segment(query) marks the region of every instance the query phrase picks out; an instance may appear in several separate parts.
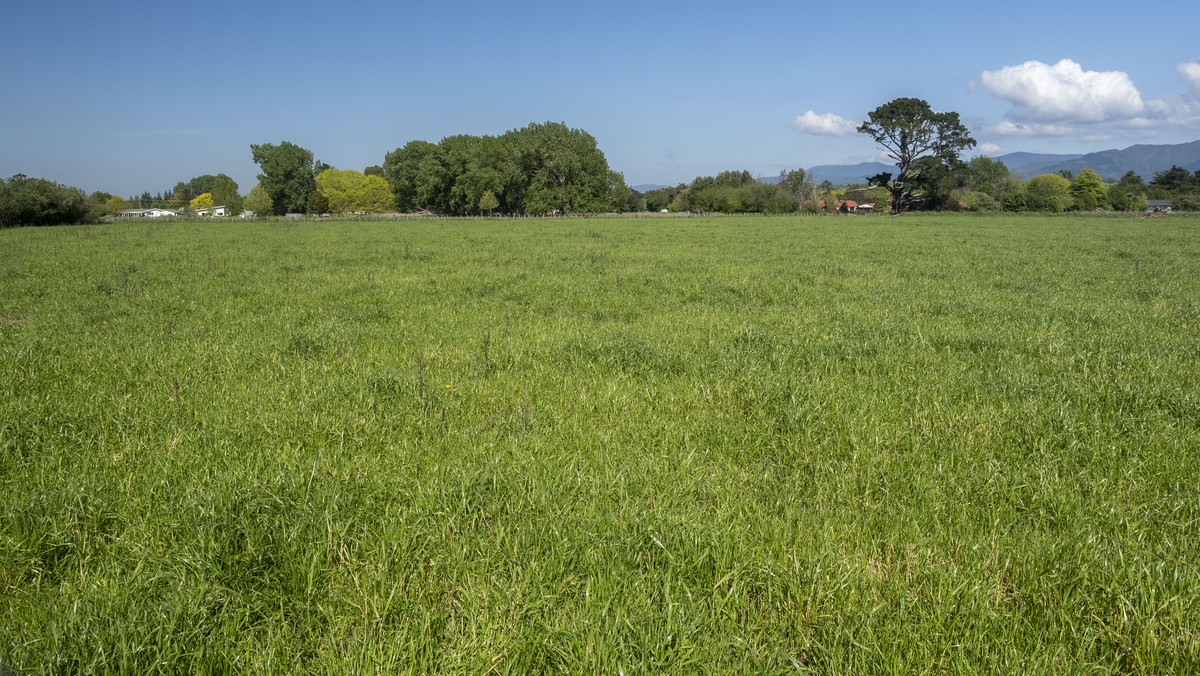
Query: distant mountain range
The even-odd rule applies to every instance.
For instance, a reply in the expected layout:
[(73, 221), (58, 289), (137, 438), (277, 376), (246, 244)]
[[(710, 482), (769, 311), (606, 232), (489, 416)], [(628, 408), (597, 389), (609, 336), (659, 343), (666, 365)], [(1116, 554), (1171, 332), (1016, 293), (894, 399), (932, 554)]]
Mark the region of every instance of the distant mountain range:
[[(1011, 172), (1025, 180), (1035, 175), (1070, 170), (1074, 175), (1088, 167), (1106, 179), (1118, 179), (1129, 171), (1135, 172), (1147, 182), (1151, 181), (1156, 173), (1178, 166), (1193, 172), (1200, 169), (1200, 139), (1189, 143), (1169, 145), (1136, 145), (1120, 150), (1115, 149), (1085, 154), (1049, 154), (1022, 152), (1011, 153), (992, 158), (1004, 163)], [(876, 162), (870, 162), (853, 165), (826, 165), (813, 167), (807, 171), (811, 179), (820, 182), (827, 180), (835, 184), (862, 183), (869, 176), (884, 172), (895, 172), (895, 166)]]
[[(1076, 174), (1088, 167), (1106, 179), (1117, 179), (1132, 170), (1147, 182), (1152, 181), (1156, 173), (1178, 166), (1193, 172), (1200, 170), (1200, 140), (1188, 143), (1169, 145), (1136, 145), (1120, 150), (1115, 149), (1085, 154), (1052, 154), (1016, 152), (994, 157), (1003, 163), (1014, 174), (1024, 179), (1044, 173), (1056, 173), (1064, 169)], [(896, 166), (873, 161), (851, 165), (819, 165), (806, 170), (809, 178), (819, 183), (827, 180), (836, 185), (864, 183), (867, 177), (883, 172), (895, 173)], [(640, 192), (669, 186), (646, 184), (632, 187)], [(765, 183), (776, 183), (778, 176), (760, 178)]]
[(1007, 155), (995, 158), (1005, 162), (1011, 171), (1025, 179), (1043, 173), (1054, 173), (1065, 169), (1077, 174), (1085, 168), (1091, 168), (1103, 178), (1118, 179), (1129, 171), (1135, 172), (1147, 182), (1152, 181), (1156, 173), (1178, 166), (1193, 172), (1200, 169), (1200, 139), (1189, 143), (1170, 145), (1136, 145), (1120, 150), (1108, 150), (1067, 158), (1039, 161), (1036, 154), (1020, 154), (1031, 156), (1030, 161), (1010, 164)]

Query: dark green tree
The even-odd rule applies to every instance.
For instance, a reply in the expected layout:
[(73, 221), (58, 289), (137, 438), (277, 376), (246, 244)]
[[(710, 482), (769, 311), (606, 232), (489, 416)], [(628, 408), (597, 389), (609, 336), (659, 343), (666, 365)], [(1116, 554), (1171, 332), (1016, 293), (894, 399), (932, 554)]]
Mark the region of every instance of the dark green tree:
[(559, 123), (545, 123), (510, 131), (499, 137), (459, 135), (445, 138), (437, 144), (413, 141), (387, 154), (383, 167), (384, 175), (395, 194), (398, 208), (405, 211), (424, 210), (457, 215), (479, 213), (481, 197), (490, 191), (502, 210), (519, 213), (624, 211), (630, 207), (632, 194), (619, 173), (611, 171), (591, 135)]
[(314, 162), (312, 152), (286, 141), (277, 144), (251, 144), (253, 160), (261, 167), (262, 173), (257, 176), (259, 184), (272, 200), (272, 211), (276, 216), (291, 212), (305, 212), (309, 196), (315, 186)]
[(42, 178), (33, 179), (21, 174), (17, 174), (4, 181), (0, 181), (0, 227), (54, 225), (93, 222), (103, 211), (103, 205), (92, 200), (80, 189), (55, 183)]
[(217, 177), (213, 175), (206, 174), (201, 176), (195, 177), (185, 184), (187, 193), (190, 199), (205, 193), (212, 193), (214, 183)]
[(526, 213), (546, 213), (557, 210), (561, 213), (598, 213), (622, 210), (627, 202), (628, 189), (619, 173), (612, 172), (594, 137), (582, 130), (569, 128), (566, 124), (548, 122), (543, 124), (533, 124), (505, 135), (512, 148), (512, 167), (525, 186), (521, 201)]
[(238, 185), (231, 177), (219, 173), (214, 179), (210, 188), (207, 192), (211, 193), (214, 201), (214, 205), (225, 206), (229, 215), (238, 215), (243, 211), (242, 198), (239, 194)]
[(1156, 173), (1150, 185), (1173, 194), (1182, 193), (1197, 187), (1195, 179), (1187, 169), (1173, 165), (1170, 169), (1162, 171)]
[(1121, 211), (1140, 211), (1145, 209), (1147, 204), (1147, 189), (1143, 179), (1131, 169), (1121, 179), (1107, 187), (1107, 200), (1113, 209)]
[(175, 209), (182, 209), (186, 207), (191, 199), (195, 197), (191, 192), (186, 183), (182, 182), (178, 182), (171, 192), (166, 201), (168, 206)]
[(424, 141), (414, 140), (387, 154), (383, 165), (385, 178), (391, 186), (396, 198), (396, 207), (401, 211), (411, 211), (425, 207), (418, 195), (424, 171), (430, 163), (434, 162), (437, 151), (437, 145)]
[(312, 215), (318, 215), (327, 213), (331, 210), (327, 197), (318, 190), (314, 189), (309, 192), (305, 207), (305, 213)]
[(807, 197), (806, 192), (806, 180), (807, 176), (805, 170), (801, 169), (789, 170), (781, 170), (777, 185), (783, 190), (798, 198), (802, 198)]
[(870, 136), (896, 163), (898, 170), (896, 178), (888, 185), (891, 195), (891, 214), (898, 214), (916, 204), (915, 193), (920, 187), (922, 177), (940, 167), (949, 167), (956, 161), (960, 152), (977, 144), (955, 112), (934, 112), (926, 101), (913, 98), (899, 98), (877, 108), (868, 115), (868, 121), (859, 126), (857, 132)]
[(686, 188), (682, 183), (681, 185), (674, 187), (661, 188), (647, 191), (643, 196), (647, 210), (657, 212), (669, 207), (674, 198), (677, 193)]

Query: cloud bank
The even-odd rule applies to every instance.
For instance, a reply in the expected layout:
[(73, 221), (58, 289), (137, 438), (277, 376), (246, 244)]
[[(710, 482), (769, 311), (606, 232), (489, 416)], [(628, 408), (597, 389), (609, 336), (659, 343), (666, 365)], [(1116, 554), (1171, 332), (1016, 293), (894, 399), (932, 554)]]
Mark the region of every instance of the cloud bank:
[(1195, 98), (1200, 99), (1200, 59), (1196, 59), (1176, 65), (1180, 77), (1188, 87), (1189, 93)]
[(991, 132), (1003, 136), (1043, 137), (1077, 135), (1086, 140), (1103, 140), (1112, 138), (1114, 134), (1152, 136), (1161, 131), (1200, 128), (1200, 58), (1177, 64), (1176, 69), (1187, 90), (1183, 93), (1144, 99), (1127, 74), (1120, 71), (1088, 71), (1071, 59), (1063, 59), (1053, 65), (1032, 61), (991, 71), (984, 71), (973, 87), (982, 87), (994, 96), (1011, 104), (1004, 121), (991, 128)]
[(845, 136), (855, 133), (857, 126), (852, 122), (831, 113), (817, 115), (814, 111), (810, 110), (788, 123), (792, 128), (805, 133), (830, 136)]
[(1040, 124), (1070, 122), (1101, 122), (1136, 118), (1145, 110), (1145, 102), (1127, 74), (1119, 71), (1100, 72), (1086, 71), (1077, 63), (1069, 59), (1064, 59), (1053, 65), (1032, 61), (994, 71), (983, 71), (980, 80), (984, 88), (993, 95), (1013, 105), (1007, 116), (1016, 121)]

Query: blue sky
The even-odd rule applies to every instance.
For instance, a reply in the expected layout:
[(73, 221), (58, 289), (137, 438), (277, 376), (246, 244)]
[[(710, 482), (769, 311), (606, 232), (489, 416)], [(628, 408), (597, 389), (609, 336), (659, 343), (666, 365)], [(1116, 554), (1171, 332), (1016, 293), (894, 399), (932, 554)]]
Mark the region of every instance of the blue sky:
[(228, 173), (246, 193), (256, 182), (249, 144), (291, 140), (337, 168), (362, 170), (412, 139), (435, 141), (453, 134), (494, 135), (535, 122), (560, 121), (593, 134), (610, 163), (631, 184), (673, 184), (731, 169), (769, 177), (784, 169), (880, 159), (877, 147), (851, 130), (870, 110), (898, 96), (925, 98), (936, 110), (957, 110), (984, 152), (1087, 152), (1144, 143), (1178, 143), (1200, 139), (1200, 2), (1177, 0), (1155, 3), (1037, 3), (860, 2), (852, 5), (800, 2), (513, 2), (223, 2), (47, 2), (7, 2), (0, 25), (3, 95), (0, 99), (0, 176), (22, 173), (84, 188), (122, 194), (158, 192), (202, 174)]

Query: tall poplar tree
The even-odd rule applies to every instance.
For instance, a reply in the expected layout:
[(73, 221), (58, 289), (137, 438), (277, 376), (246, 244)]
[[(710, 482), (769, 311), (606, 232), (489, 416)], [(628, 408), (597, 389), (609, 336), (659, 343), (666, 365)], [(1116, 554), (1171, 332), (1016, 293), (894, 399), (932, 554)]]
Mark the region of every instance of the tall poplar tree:
[(251, 144), (253, 160), (262, 168), (262, 173), (257, 175), (259, 185), (272, 199), (272, 211), (276, 216), (291, 212), (305, 212), (310, 194), (315, 186), (313, 153), (287, 141), (278, 144)]

